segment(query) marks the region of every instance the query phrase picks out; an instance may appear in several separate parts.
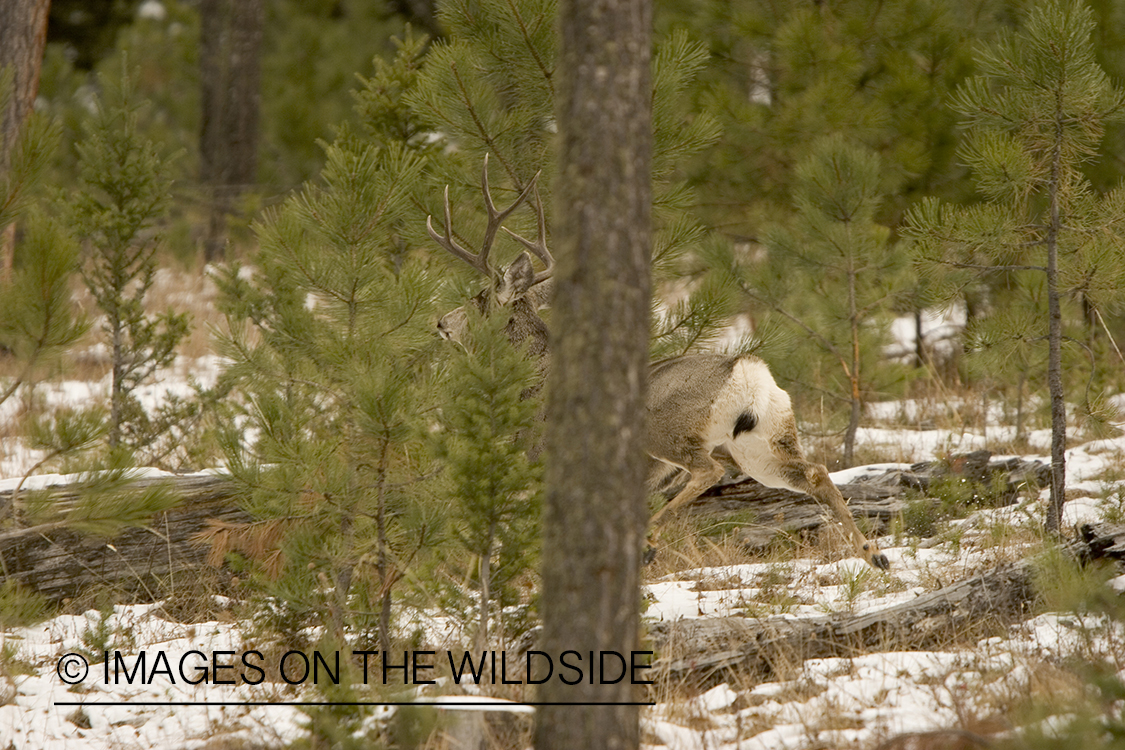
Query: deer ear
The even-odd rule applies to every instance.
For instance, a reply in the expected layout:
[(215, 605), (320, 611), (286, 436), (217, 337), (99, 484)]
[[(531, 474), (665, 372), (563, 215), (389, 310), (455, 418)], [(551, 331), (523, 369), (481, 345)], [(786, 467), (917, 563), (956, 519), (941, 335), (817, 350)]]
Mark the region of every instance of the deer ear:
[(533, 266), (530, 256), (524, 251), (505, 269), (502, 286), (497, 292), (497, 301), (503, 305), (509, 304), (524, 295), (533, 284), (535, 275)]

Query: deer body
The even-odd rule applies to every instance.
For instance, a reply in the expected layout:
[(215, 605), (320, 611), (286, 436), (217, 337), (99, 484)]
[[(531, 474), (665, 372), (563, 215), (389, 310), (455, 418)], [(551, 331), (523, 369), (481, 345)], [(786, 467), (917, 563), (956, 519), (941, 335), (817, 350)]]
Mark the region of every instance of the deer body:
[(654, 461), (648, 476), (651, 489), (671, 471), (682, 469), (691, 476), (686, 486), (651, 518), (654, 525), (693, 501), (723, 477), (724, 468), (715, 458), (716, 451), (726, 452), (746, 475), (769, 487), (788, 489), (810, 495), (832, 511), (859, 556), (879, 570), (890, 567), (886, 557), (859, 530), (838, 488), (832, 482), (825, 467), (808, 461), (801, 449), (789, 395), (776, 384), (766, 364), (756, 357), (698, 353), (656, 363), (651, 367), (647, 408), (646, 451)]
[[(807, 461), (801, 448), (789, 395), (775, 383), (766, 364), (756, 357), (696, 353), (653, 363), (649, 375), (645, 449), (651, 460), (649, 480), (651, 490), (671, 473), (681, 469), (690, 476), (686, 486), (651, 518), (654, 526), (692, 502), (724, 476), (724, 469), (714, 456), (721, 451), (730, 456), (744, 473), (767, 486), (785, 488), (810, 495), (832, 511), (859, 557), (878, 569), (888, 569), (888, 559), (862, 534), (824, 466)], [(510, 317), (506, 332), (513, 344), (525, 344), (542, 377), (549, 367), (550, 353), (546, 326), (538, 311), (549, 303), (552, 259), (545, 243), (545, 223), (537, 192), (534, 199), (540, 225), (537, 243), (509, 233), (545, 263), (547, 271), (535, 273), (528, 253), (523, 253), (500, 274), (493, 273), (486, 260), (496, 231), (502, 220), (534, 190), (534, 180), (509, 208), (497, 212), (488, 191), (486, 158), (482, 183), (490, 218), (484, 245), (479, 253), (470, 253), (453, 241), (447, 202), (445, 236), (438, 234), (428, 221), (429, 234), (443, 247), (489, 277), (492, 285), (470, 301), (485, 315), (493, 304), (510, 308)], [(439, 333), (446, 339), (461, 340), (468, 319), (462, 307), (445, 315), (438, 324)]]

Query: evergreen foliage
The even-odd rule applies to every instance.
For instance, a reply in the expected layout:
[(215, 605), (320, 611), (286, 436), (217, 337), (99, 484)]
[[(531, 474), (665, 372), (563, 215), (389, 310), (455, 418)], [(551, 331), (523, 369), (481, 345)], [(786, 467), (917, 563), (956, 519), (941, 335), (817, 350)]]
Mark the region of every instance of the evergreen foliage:
[(896, 378), (895, 369), (883, 364), (887, 324), (894, 301), (910, 283), (907, 260), (891, 242), (889, 230), (875, 221), (884, 199), (885, 172), (877, 154), (838, 135), (818, 139), (807, 158), (797, 165), (793, 200), (798, 212), (791, 226), (775, 225), (764, 238), (769, 254), (765, 268), (737, 263), (729, 256), (723, 265), (733, 269), (739, 285), (754, 300), (768, 307), (795, 336), (808, 337), (818, 353), (812, 361), (794, 354), (789, 363), (778, 363), (778, 375), (798, 380), (848, 407), (842, 459), (845, 466), (851, 466), (863, 403)]
[(528, 456), (537, 452), (540, 439), (539, 402), (522, 396), (536, 369), (525, 353), (513, 347), (504, 334), (505, 315), (473, 316), (468, 328), (474, 333), (470, 348), (455, 355), (442, 390), (450, 395), (441, 410), (442, 431), (438, 435), (435, 453), (443, 463), (443, 477), (455, 502), (456, 539), (478, 562), (476, 576), (480, 599), (478, 641), (482, 648), (490, 647), (491, 602), (496, 602), (500, 611), (516, 600), (510, 584), (536, 570), (541, 499), (541, 469)]
[[(338, 126), (357, 121), (349, 98), (357, 73), (370, 74), (372, 59), (392, 53), (389, 41), (405, 24), (385, 3), (350, 0), (328, 3), (317, 0), (284, 0), (267, 3), (267, 18), (263, 33), (259, 183), (236, 208), (246, 218), (256, 211), (263, 197), (283, 194), (317, 173), (324, 163), (319, 141), (331, 141)], [(75, 179), (77, 170), (75, 144), (82, 139), (81, 124), (90, 101), (94, 75), (112, 81), (121, 76), (123, 57), (139, 71), (133, 82), (139, 96), (152, 104), (140, 114), (139, 131), (158, 145), (183, 150), (183, 156), (172, 165), (178, 199), (171, 207), (177, 233), (168, 237), (172, 250), (189, 262), (195, 249), (189, 230), (197, 219), (200, 116), (199, 13), (196, 2), (161, 0), (162, 15), (131, 14), (129, 22), (95, 30), (100, 41), (95, 58), (75, 60), (69, 40), (48, 40), (41, 80), (39, 106), (44, 106), (64, 124), (63, 147), (56, 156), (54, 170), (61, 182)], [(234, 235), (239, 242), (248, 240), (248, 231)], [(88, 19), (92, 26), (107, 19)]]
[(408, 28), (401, 39), (393, 39), (396, 48), (394, 57), (389, 61), (378, 58), (374, 60), (375, 71), (371, 77), (359, 76), (360, 88), (354, 92), (357, 113), (364, 133), (378, 145), (397, 143), (433, 155), (440, 150), (433, 145), (434, 139), (427, 137), (426, 126), (421, 117), (403, 105), (403, 98), (415, 88), (425, 62), (427, 39), (423, 36), (415, 36)]
[(119, 87), (103, 79), (107, 91), (87, 129), (86, 139), (78, 146), (81, 170), (79, 188), (72, 196), (68, 218), (76, 234), (89, 245), (90, 259), (83, 269), (86, 285), (105, 317), (102, 328), (109, 340), (112, 373), (108, 441), (110, 449), (141, 446), (152, 439), (142, 428), (145, 413), (133, 394), (144, 381), (175, 358), (175, 348), (189, 330), (188, 316), (170, 311), (154, 316), (145, 313), (144, 300), (154, 280), (159, 236), (154, 230), (170, 201), (170, 178), (155, 145), (138, 133), (138, 104), (128, 75), (122, 75)]
[(0, 282), (0, 347), (10, 353), (17, 364), (16, 375), (0, 384), (0, 404), (13, 396), (21, 387), (32, 383), (85, 333), (89, 325), (73, 304), (69, 281), (77, 267), (77, 247), (73, 239), (53, 221), (37, 213), (25, 214), (23, 241), (17, 246), (16, 267), (9, 283)]
[[(454, 227), (467, 236), (479, 236), (483, 218), (479, 193), (479, 168), (486, 152), (500, 175), (491, 177), (498, 206), (509, 202), (538, 174), (549, 227), (552, 213), (551, 187), (554, 175), (557, 38), (555, 24), (558, 11), (556, 0), (512, 4), (493, 0), (483, 3), (454, 0), (439, 6), (439, 15), (448, 32), (448, 38), (434, 45), (402, 101), (438, 144), (455, 149), (453, 156), (434, 162), (439, 184), (449, 184)], [(654, 230), (652, 255), (655, 284), (667, 283), (690, 267), (685, 258), (704, 243), (708, 233), (692, 216), (696, 198), (678, 172), (680, 163), (714, 143), (720, 134), (714, 118), (702, 111), (686, 117), (690, 86), (707, 63), (706, 49), (683, 34), (673, 34), (657, 43), (652, 59), (654, 148), (653, 155)], [(692, 321), (701, 334), (687, 337), (694, 344), (710, 339), (729, 317), (729, 306), (701, 305), (691, 310)], [(682, 326), (683, 315), (656, 316), (654, 357), (682, 354), (683, 338), (665, 333)], [(502, 236), (494, 256), (497, 267), (505, 265), (521, 248)], [(441, 190), (433, 190), (421, 199), (429, 215), (442, 216)], [(511, 230), (534, 237), (535, 227), (521, 226), (519, 217), (511, 218)]]
[[(54, 152), (59, 135), (59, 125), (46, 117), (32, 114), (25, 123), (12, 146), (5, 169), (0, 175), (0, 228), (6, 228), (31, 204), (32, 190), (42, 177)], [(14, 93), (13, 70), (9, 67), (2, 67), (0, 71), (0, 109), (6, 110)]]
[(673, 2), (658, 7), (657, 30), (684, 28), (709, 45), (710, 61), (692, 95), (697, 109), (714, 113), (725, 132), (720, 143), (691, 162), (692, 183), (707, 198), (702, 207), (708, 222), (737, 239), (756, 240), (764, 228), (795, 210), (790, 201), (797, 168), (819, 136), (832, 131), (876, 151), (883, 160), (887, 192), (877, 219), (896, 227), (904, 210), (921, 196), (935, 193), (952, 200), (967, 197), (962, 170), (954, 158), (957, 139), (955, 115), (944, 105), (950, 91), (970, 73), (973, 41), (995, 30), (1005, 17), (999, 4), (918, 0), (888, 4), (874, 0), (856, 0), (827, 4), (751, 1)]
[(350, 103), (356, 75), (370, 73), (373, 59), (391, 55), (391, 36), (402, 33), (404, 21), (390, 12), (385, 3), (366, 0), (344, 0), (328, 3), (317, 0), (282, 0), (266, 4), (267, 16), (264, 32), (262, 67), (262, 136), (260, 180), (281, 191), (315, 175), (325, 162), (320, 142), (331, 141), (337, 127), (357, 120)]
[(1095, 61), (1093, 14), (1083, 4), (1069, 0), (1053, 0), (1033, 8), (1022, 33), (1005, 33), (981, 51), (978, 62), (980, 73), (959, 89), (953, 104), (970, 130), (962, 153), (986, 202), (972, 207), (956, 207), (929, 198), (910, 214), (909, 230), (924, 272), (941, 280), (934, 291), (943, 300), (955, 299), (982, 274), (1002, 279), (1009, 294), (994, 300), (998, 312), (972, 322), (970, 344), (1000, 370), (1034, 361), (1031, 353), (1047, 342), (1046, 377), (1052, 412), (1052, 486), (1047, 528), (1058, 530), (1063, 500), (1066, 434), (1063, 347), (1076, 345), (1079, 337), (1068, 334), (1068, 321), (1076, 321), (1075, 306), (1080, 301), (1096, 311), (1120, 309), (1125, 268), (1120, 249), (1125, 229), (1125, 190), (1097, 195), (1082, 170), (1095, 156), (1106, 125), (1125, 115), (1125, 98)]
[(213, 529), (216, 557), (235, 550), (251, 560), (262, 587), (285, 603), (295, 627), (318, 621), (337, 638), (347, 629), (377, 633), (383, 649), (390, 648), (392, 593), (414, 554), (427, 546), (438, 527), (418, 481), (429, 470), (422, 437), (434, 395), (425, 352), (435, 339), (431, 332), (434, 281), (414, 258), (396, 259), (391, 229), (422, 169), (422, 160), (401, 148), (379, 148), (352, 143), (329, 146), (321, 183), (312, 183), (255, 226), (261, 244), (252, 277), (233, 267), (219, 278), (231, 332), (219, 342), (231, 364), (224, 375), (242, 396), (244, 408), (224, 442), (228, 464), (256, 521), (244, 526)]
[[(25, 222), (22, 241), (16, 248), (15, 268), (10, 279), (0, 279), (0, 349), (11, 355), (17, 363), (16, 375), (0, 384), (0, 404), (13, 396), (20, 387), (33, 381), (37, 372), (68, 348), (85, 332), (87, 326), (70, 299), (69, 280), (77, 265), (77, 247), (59, 226), (32, 210), (34, 191), (50, 162), (59, 133), (58, 124), (35, 113), (27, 121), (13, 145), (6, 171), (0, 173), (0, 232), (18, 219)], [(12, 95), (12, 71), (0, 68), (0, 112), (6, 108), (6, 100)]]
[(34, 592), (25, 591), (12, 580), (7, 578), (0, 586), (0, 626), (6, 630), (28, 626), (45, 619), (50, 608), (46, 599)]

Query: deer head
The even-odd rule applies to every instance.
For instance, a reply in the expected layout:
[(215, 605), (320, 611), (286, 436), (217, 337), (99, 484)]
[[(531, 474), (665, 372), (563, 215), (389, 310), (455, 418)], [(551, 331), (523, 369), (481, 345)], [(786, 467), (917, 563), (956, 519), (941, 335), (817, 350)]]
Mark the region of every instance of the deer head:
[[(467, 319), (467, 305), (472, 305), (482, 314), (488, 314), (496, 307), (509, 308), (510, 318), (505, 330), (510, 341), (517, 345), (527, 342), (529, 354), (543, 361), (547, 356), (547, 328), (538, 311), (548, 305), (551, 294), (554, 260), (546, 245), (546, 226), (543, 207), (537, 186), (538, 172), (511, 205), (498, 210), (491, 195), (488, 179), (488, 158), (486, 154), (482, 171), (482, 191), (488, 218), (480, 250), (474, 253), (463, 246), (454, 238), (448, 185), (444, 194), (444, 232), (440, 233), (433, 228), (432, 216), (427, 218), (427, 231), (438, 245), (482, 274), (488, 280), (484, 289), (463, 306), (446, 313), (437, 324), (438, 332), (443, 338), (463, 343)], [(527, 201), (531, 196), (537, 219), (537, 239), (531, 241), (503, 227), (503, 222), (519, 207)], [(497, 270), (491, 264), (489, 258), (497, 233), (502, 229), (526, 249), (507, 267)], [(536, 272), (529, 252), (543, 263), (544, 270)]]

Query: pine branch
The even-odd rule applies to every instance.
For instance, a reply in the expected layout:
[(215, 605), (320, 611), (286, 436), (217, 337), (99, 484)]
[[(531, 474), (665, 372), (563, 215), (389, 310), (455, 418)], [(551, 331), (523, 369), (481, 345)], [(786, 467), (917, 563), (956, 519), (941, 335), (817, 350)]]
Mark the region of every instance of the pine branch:
[(523, 18), (519, 11), (519, 7), (517, 3), (512, 0), (507, 0), (508, 7), (516, 21), (527, 49), (531, 55), (540, 71), (550, 91), (552, 100), (555, 95), (552, 78), (552, 74), (539, 52), (538, 48), (533, 44), (529, 33)]
[(835, 345), (818, 331), (777, 304), (759, 295), (741, 279), (737, 279), (738, 286), (754, 300), (766, 305), (808, 333), (817, 343), (837, 360), (847, 377), (851, 378), (851, 369), (846, 358)]
[(1046, 272), (1047, 268), (1043, 266), (1025, 265), (1000, 265), (978, 264), (967, 263), (958, 261), (937, 260), (932, 262), (934, 262), (956, 268), (970, 270), (993, 271), (1031, 271)]

